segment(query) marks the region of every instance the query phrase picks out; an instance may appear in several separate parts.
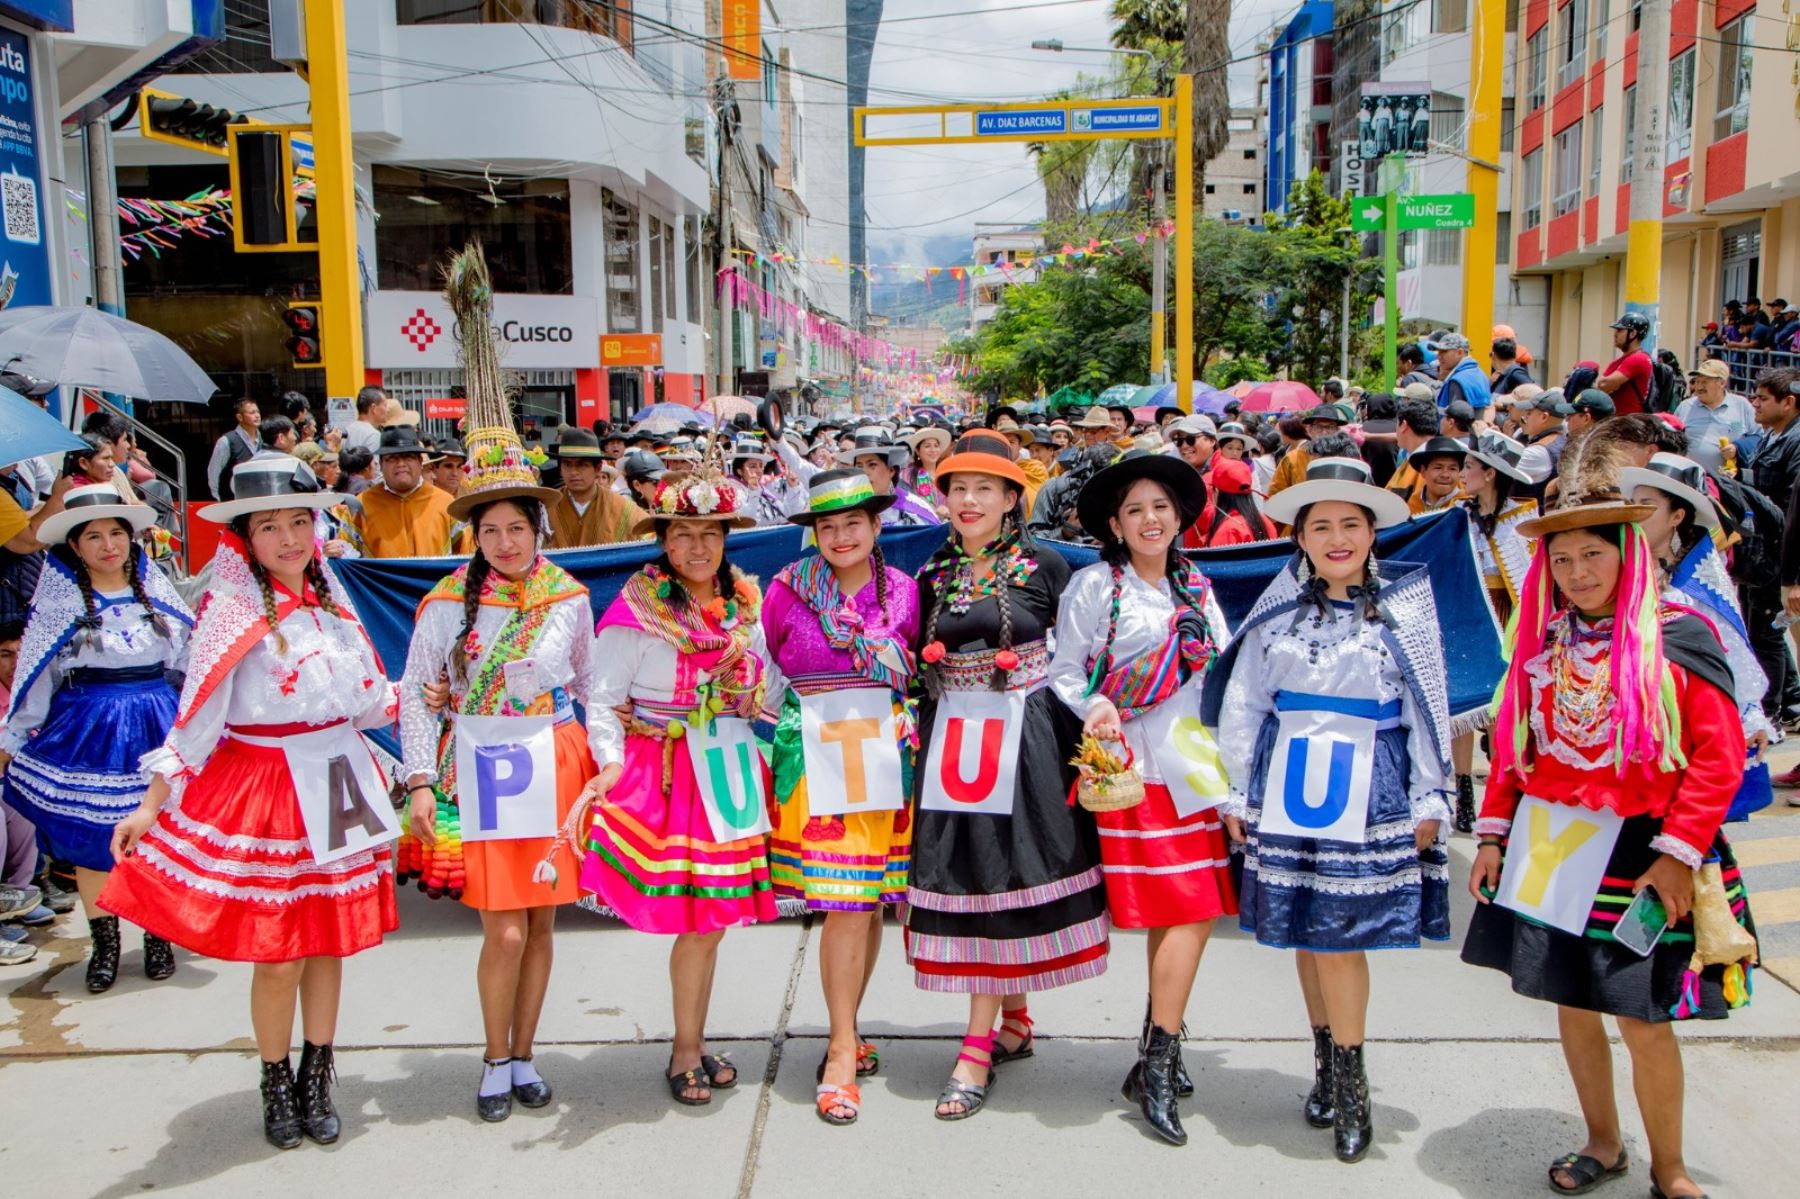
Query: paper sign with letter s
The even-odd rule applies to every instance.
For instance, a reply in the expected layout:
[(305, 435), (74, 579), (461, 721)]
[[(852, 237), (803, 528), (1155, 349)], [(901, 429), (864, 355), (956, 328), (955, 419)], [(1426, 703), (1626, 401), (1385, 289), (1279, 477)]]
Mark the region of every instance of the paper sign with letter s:
[(1500, 881), (1494, 902), (1541, 923), (1577, 935), (1583, 934), (1624, 820), (1616, 812), (1548, 802), (1535, 796), (1524, 796), (1514, 816)]
[(1134, 753), (1149, 751), (1179, 817), (1187, 819), (1226, 800), (1230, 788), (1215, 741), (1199, 719), (1197, 692), (1188, 689), (1125, 725), (1127, 735), (1135, 740)]
[(1372, 719), (1333, 711), (1307, 709), (1279, 712), (1279, 731), (1270, 762), (1258, 827), (1259, 833), (1361, 844), (1366, 840), (1376, 724)]
[(714, 721), (685, 726), (683, 738), (715, 841), (723, 842), (766, 834), (771, 828), (766, 809), (762, 759), (750, 722), (738, 717), (720, 717)]
[(921, 794), (921, 808), (927, 810), (1009, 816), (1012, 812), (1026, 696), (1020, 692), (946, 692), (937, 709)]
[(324, 864), (395, 840), (400, 836), (400, 824), (389, 798), (389, 784), (360, 734), (348, 724), (280, 738), (298, 801), (313, 861)]
[(904, 806), (907, 799), (902, 790), (902, 766), (893, 710), (893, 694), (888, 688), (857, 688), (805, 696), (800, 699), (802, 743), (807, 783), (807, 806), (812, 815), (840, 815), (869, 811), (895, 810)]
[(552, 837), (557, 831), (557, 803), (554, 716), (511, 717), (465, 715), (456, 718), (456, 781), (464, 842)]

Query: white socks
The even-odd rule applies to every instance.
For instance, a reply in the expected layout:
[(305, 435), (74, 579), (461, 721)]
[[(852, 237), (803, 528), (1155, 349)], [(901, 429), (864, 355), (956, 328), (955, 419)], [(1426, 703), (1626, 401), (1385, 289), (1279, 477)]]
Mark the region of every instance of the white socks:
[(512, 1059), (502, 1059), (497, 1062), (484, 1062), (483, 1075), (478, 1093), (480, 1097), (493, 1097), (509, 1092), (513, 1082), (516, 1065)]
[(516, 1086), (523, 1086), (543, 1082), (542, 1077), (536, 1069), (533, 1061), (525, 1058), (512, 1058), (511, 1063), (511, 1085)]

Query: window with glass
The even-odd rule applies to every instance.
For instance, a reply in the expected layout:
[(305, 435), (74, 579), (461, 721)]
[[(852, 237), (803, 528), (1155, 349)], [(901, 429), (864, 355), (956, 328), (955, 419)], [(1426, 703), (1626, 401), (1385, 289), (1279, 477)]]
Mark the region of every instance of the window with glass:
[(1608, 26), (1610, 22), (1611, 0), (1590, 0), (1592, 8), (1592, 61), (1597, 64), (1605, 60), (1608, 41)]
[(223, 38), (202, 50), (184, 69), (219, 74), (286, 73), (291, 68), (271, 58), (269, 51), (269, 0), (233, 0), (232, 4), (224, 6)]
[(1587, 196), (1597, 196), (1600, 189), (1601, 168), (1602, 164), (1604, 106), (1592, 111), (1587, 120), (1588, 161)]
[(1671, 61), (1670, 65), (1665, 152), (1665, 163), (1673, 163), (1690, 156), (1692, 148), (1694, 87), (1696, 50), (1691, 48)]
[(1502, 102), (1501, 110), (1500, 153), (1510, 153), (1514, 151), (1515, 144), (1516, 106), (1513, 100), (1508, 99)]
[(1434, 150), (1439, 147), (1455, 150), (1464, 149), (1466, 133), (1464, 108), (1460, 98), (1441, 94), (1434, 94), (1431, 101), (1430, 118), (1430, 143)]
[(650, 332), (658, 333), (662, 331), (665, 312), (660, 302), (666, 278), (663, 254), (668, 234), (666, 227), (660, 220), (652, 216), (646, 220), (648, 237), (649, 295)]
[(1574, 210), (1580, 203), (1583, 179), (1586, 163), (1582, 156), (1582, 124), (1578, 122), (1556, 135), (1554, 140), (1555, 158), (1553, 165), (1552, 216), (1562, 216)]
[(661, 251), (663, 284), (661, 290), (664, 317), (670, 321), (677, 319), (676, 288), (676, 230), (673, 224), (662, 223), (662, 238)]
[(1543, 174), (1543, 149), (1539, 148), (1524, 155), (1521, 166), (1520, 196), (1523, 228), (1533, 228), (1542, 222)]
[(1714, 124), (1714, 136), (1721, 139), (1746, 130), (1748, 124), (1752, 77), (1752, 13), (1719, 30), (1719, 62)]
[(632, 37), (632, 0), (396, 0), (396, 20), (399, 25), (525, 23), (569, 28), (610, 38), (630, 50)]
[(1587, 22), (1587, 0), (1569, 0), (1559, 11), (1557, 22), (1558, 33), (1557, 50), (1557, 86), (1559, 90), (1579, 80), (1585, 68), (1588, 35)]
[(1509, 210), (1496, 213), (1496, 264), (1505, 265), (1510, 262), (1513, 237), (1512, 232), (1512, 214)]
[(1527, 112), (1534, 111), (1544, 106), (1547, 98), (1547, 36), (1548, 26), (1527, 38)]
[(1431, 30), (1435, 33), (1459, 33), (1467, 31), (1467, 14), (1469, 0), (1433, 0), (1431, 13), (1432, 19)]
[(373, 168), (377, 270), (383, 289), (435, 291), (443, 286), (439, 273), (444, 248), (479, 240), (484, 247), (496, 292), (539, 294), (573, 294), (573, 277), (568, 183), (561, 179), (509, 179), (376, 164)]
[(685, 313), (687, 322), (700, 324), (704, 292), (703, 279), (701, 223), (699, 216), (691, 216), (685, 219), (686, 230), (685, 247), (687, 292)]
[(1460, 265), (1461, 260), (1462, 231), (1455, 229), (1444, 230), (1434, 229), (1426, 231), (1425, 246), (1425, 265), (1446, 266)]
[(778, 71), (776, 61), (767, 43), (763, 43), (762, 48), (763, 62), (762, 66), (763, 96), (765, 104), (772, 106), (777, 104), (779, 99)]
[(1623, 110), (1621, 133), (1621, 151), (1620, 184), (1627, 184), (1633, 179), (1635, 167), (1635, 141), (1637, 105), (1637, 89), (1634, 85), (1623, 90)]
[(610, 189), (602, 188), (602, 217), (604, 240), (604, 264), (609, 333), (642, 333), (641, 285), (639, 267), (639, 210)]

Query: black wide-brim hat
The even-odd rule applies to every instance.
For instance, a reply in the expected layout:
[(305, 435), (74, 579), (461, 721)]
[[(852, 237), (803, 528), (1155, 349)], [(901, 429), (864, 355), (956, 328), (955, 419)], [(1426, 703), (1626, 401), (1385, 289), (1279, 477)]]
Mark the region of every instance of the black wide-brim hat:
[(1133, 450), (1098, 472), (1085, 483), (1077, 499), (1077, 519), (1086, 533), (1104, 542), (1116, 541), (1109, 524), (1128, 488), (1138, 480), (1148, 478), (1163, 485), (1175, 500), (1180, 514), (1180, 531), (1185, 532), (1198, 518), (1206, 506), (1207, 488), (1199, 472), (1178, 456)]

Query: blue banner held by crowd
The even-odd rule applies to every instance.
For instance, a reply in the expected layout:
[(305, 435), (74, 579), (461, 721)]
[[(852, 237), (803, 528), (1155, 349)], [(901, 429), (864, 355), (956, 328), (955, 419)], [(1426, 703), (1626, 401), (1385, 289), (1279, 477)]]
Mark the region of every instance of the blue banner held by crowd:
[[(1489, 611), (1471, 547), (1467, 514), (1456, 508), (1383, 531), (1377, 539), (1377, 557), (1427, 564), (1444, 639), (1451, 712), (1465, 712), (1488, 702), (1505, 669), (1500, 638)], [(336, 559), (330, 562), (348, 591), (390, 677), (397, 678), (403, 671), (418, 604), (431, 588), (462, 562), (454, 558)], [(1290, 559), (1294, 547), (1286, 539), (1195, 552), (1231, 625), (1242, 622), (1274, 574)], [(555, 560), (588, 588), (596, 621), (632, 573), (659, 553), (653, 542), (556, 552)], [(779, 569), (803, 555), (802, 528), (795, 526), (733, 532), (728, 541), (728, 556), (737, 567), (767, 583)], [(914, 574), (943, 543), (945, 526), (884, 529), (881, 539), (884, 556), (894, 568)], [(1076, 570), (1098, 559), (1093, 547), (1052, 543)]]

